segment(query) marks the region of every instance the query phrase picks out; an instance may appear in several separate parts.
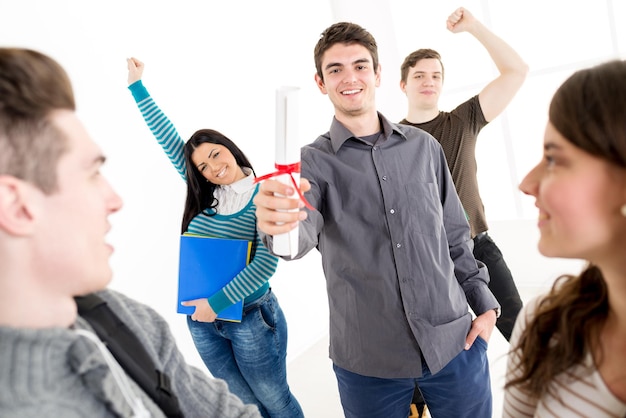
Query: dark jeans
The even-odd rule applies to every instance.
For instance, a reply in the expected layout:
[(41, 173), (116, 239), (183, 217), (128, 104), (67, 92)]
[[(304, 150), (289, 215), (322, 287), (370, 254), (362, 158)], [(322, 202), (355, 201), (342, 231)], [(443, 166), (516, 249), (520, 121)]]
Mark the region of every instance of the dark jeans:
[(423, 375), (418, 378), (378, 378), (359, 375), (333, 365), (337, 381), (342, 406), (345, 418), (407, 418), (414, 388), (417, 382), (428, 401), (429, 411), (433, 417), (466, 418), (492, 418), (492, 397), (487, 350), (487, 343), (479, 336), (469, 350), (463, 350), (441, 370), (433, 375), (423, 362)]
[(522, 301), (511, 273), (504, 259), (500, 250), (490, 236), (485, 232), (474, 237), (474, 248), (473, 253), (476, 259), (482, 261), (487, 267), (490, 277), (489, 288), (501, 306), (501, 316), (497, 319), (496, 326), (508, 342), (509, 342), (515, 321), (522, 306)]

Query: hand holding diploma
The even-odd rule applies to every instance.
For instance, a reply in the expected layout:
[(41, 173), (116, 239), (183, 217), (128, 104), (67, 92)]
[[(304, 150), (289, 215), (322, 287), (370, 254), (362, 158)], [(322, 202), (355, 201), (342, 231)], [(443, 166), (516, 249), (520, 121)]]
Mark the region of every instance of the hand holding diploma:
[[(269, 179), (262, 182), (259, 191), (255, 197), (254, 202), (257, 208), (256, 213), (258, 228), (266, 234), (274, 236), (286, 233), (291, 231), (298, 226), (298, 222), (307, 218), (307, 212), (299, 209), (304, 208), (304, 203), (299, 199), (294, 199), (286, 197), (292, 195), (295, 190), (293, 185), (288, 185), (273, 179)], [(300, 189), (303, 194), (311, 188), (308, 180), (304, 178), (300, 178)]]
[[(303, 190), (299, 188), (300, 184), (300, 146), (298, 140), (298, 117), (297, 94), (298, 88), (292, 87), (283, 87), (277, 90), (276, 101), (276, 131), (275, 166), (277, 171), (268, 175), (257, 178), (256, 182), (264, 180), (255, 199), (257, 207), (257, 219), (259, 227), (263, 232), (273, 236), (273, 252), (278, 255), (287, 255), (294, 257), (298, 252), (298, 220), (307, 218), (305, 212), (300, 213), (298, 209), (307, 203), (302, 195)], [(306, 191), (311, 187), (306, 180)], [(276, 180), (265, 180), (275, 176)], [(280, 213), (287, 213), (287, 216), (281, 216)]]

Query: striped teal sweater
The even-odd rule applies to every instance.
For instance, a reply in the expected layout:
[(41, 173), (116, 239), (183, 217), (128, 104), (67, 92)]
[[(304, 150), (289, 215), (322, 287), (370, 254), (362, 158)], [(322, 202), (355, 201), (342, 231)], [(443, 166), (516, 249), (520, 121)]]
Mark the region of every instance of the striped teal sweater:
[[(220, 215), (218, 206), (218, 214), (210, 217), (203, 212), (194, 217), (186, 232), (201, 234), (230, 239), (245, 239), (253, 242), (253, 256), (250, 264), (217, 293), (209, 297), (209, 302), (213, 310), (217, 313), (240, 300), (244, 299), (244, 304), (254, 300), (266, 292), (269, 286), (268, 281), (276, 270), (278, 258), (270, 254), (262, 243), (256, 231), (256, 219), (255, 212), (256, 208), (251, 198), (247, 205), (238, 212), (230, 215)], [(172, 123), (156, 104), (140, 80), (128, 86), (147, 125), (171, 162), (182, 178), (186, 181), (186, 171), (183, 151), (184, 141), (181, 137)], [(258, 193), (258, 185), (254, 193)]]

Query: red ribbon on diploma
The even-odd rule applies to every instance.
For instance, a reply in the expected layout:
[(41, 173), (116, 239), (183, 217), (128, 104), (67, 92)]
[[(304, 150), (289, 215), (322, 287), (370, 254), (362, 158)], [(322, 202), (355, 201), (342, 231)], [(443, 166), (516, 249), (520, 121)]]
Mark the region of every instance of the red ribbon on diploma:
[(286, 174), (290, 176), (292, 183), (301, 200), (305, 205), (307, 207), (312, 210), (315, 210), (306, 199), (302, 193), (293, 176), (292, 173), (300, 173), (300, 162), (286, 165), (275, 164), (276, 171), (272, 173), (255, 178), (254, 183), (255, 184), (266, 179)]

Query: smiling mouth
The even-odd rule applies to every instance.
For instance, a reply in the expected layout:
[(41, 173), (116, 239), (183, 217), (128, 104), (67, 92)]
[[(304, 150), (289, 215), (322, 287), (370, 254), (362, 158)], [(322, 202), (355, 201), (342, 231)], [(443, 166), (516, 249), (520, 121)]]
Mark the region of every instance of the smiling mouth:
[(360, 92), (361, 91), (357, 89), (355, 90), (350, 90), (344, 91), (343, 90), (342, 95), (350, 95), (355, 94)]
[(226, 171), (226, 167), (224, 167), (220, 172), (216, 174), (216, 177), (219, 178), (223, 177)]
[(539, 227), (541, 227), (547, 223), (550, 219), (550, 217), (547, 213), (543, 212), (538, 213), (538, 217), (537, 222)]

